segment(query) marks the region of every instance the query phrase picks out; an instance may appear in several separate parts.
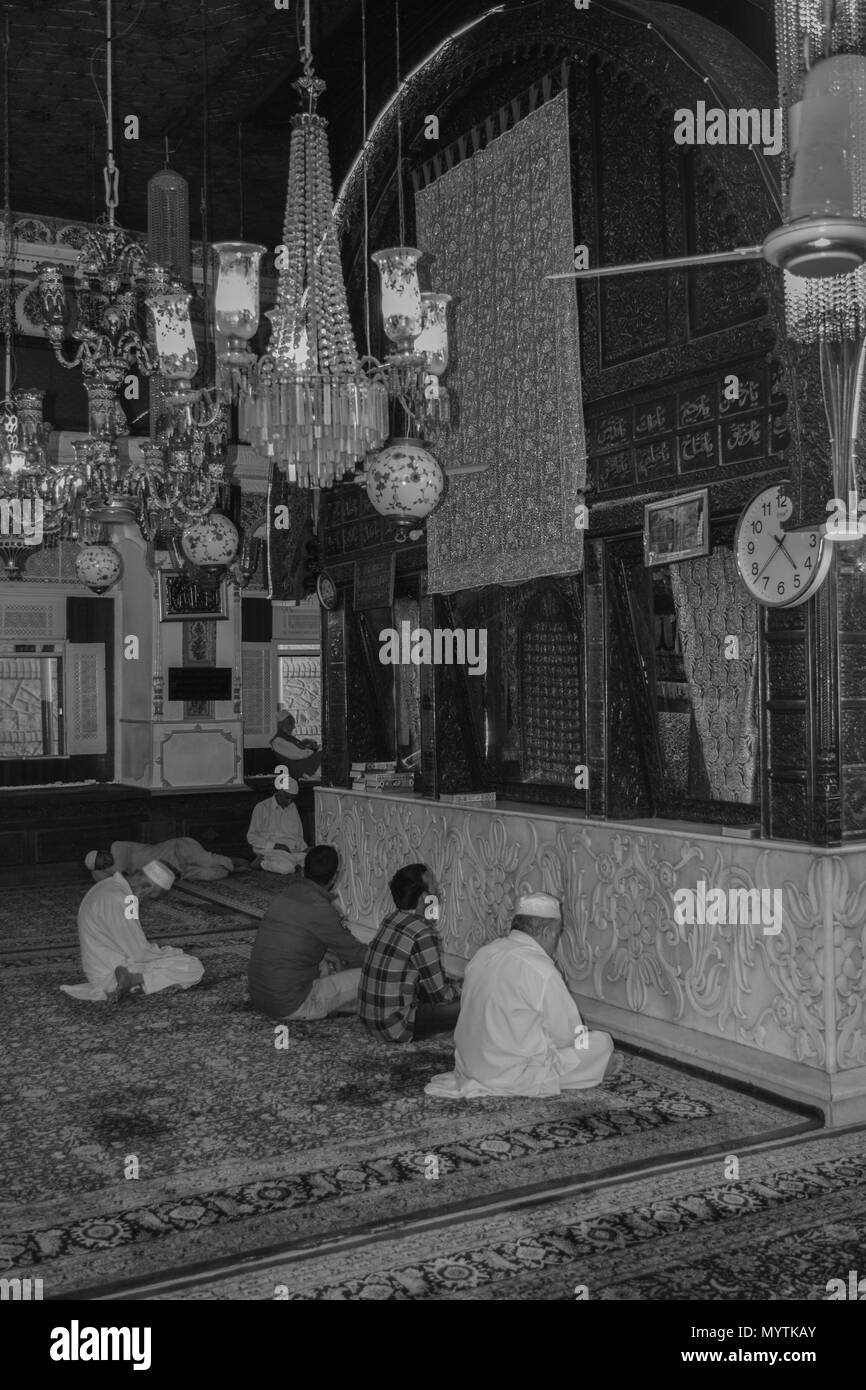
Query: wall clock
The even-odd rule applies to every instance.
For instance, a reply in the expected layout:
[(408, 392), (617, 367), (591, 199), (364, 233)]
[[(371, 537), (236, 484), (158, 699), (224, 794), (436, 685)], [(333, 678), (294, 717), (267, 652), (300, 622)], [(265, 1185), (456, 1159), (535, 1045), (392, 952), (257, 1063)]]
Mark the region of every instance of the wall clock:
[(734, 546), (740, 577), (751, 595), (765, 606), (792, 607), (803, 603), (819, 589), (829, 570), (833, 552), (823, 527), (786, 531), (783, 524), (792, 516), (793, 508), (787, 481), (761, 491), (748, 503), (737, 524)]
[(328, 573), (323, 571), (319, 574), (316, 584), (317, 595), (322, 606), (329, 611), (334, 611), (339, 605), (339, 596), (336, 586), (332, 578)]

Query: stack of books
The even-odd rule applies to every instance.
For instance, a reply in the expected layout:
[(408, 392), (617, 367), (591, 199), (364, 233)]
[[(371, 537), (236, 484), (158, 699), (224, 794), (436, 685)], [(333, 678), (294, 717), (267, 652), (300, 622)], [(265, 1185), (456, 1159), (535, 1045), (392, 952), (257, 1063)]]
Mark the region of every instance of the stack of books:
[(472, 792), (468, 793), (440, 794), (439, 800), (448, 804), (461, 805), (477, 804), (482, 805), (496, 805), (496, 792)]
[(351, 789), (360, 791), (375, 790), (412, 790), (414, 786), (414, 774), (410, 772), (397, 772), (395, 760), (390, 762), (354, 762), (351, 768)]

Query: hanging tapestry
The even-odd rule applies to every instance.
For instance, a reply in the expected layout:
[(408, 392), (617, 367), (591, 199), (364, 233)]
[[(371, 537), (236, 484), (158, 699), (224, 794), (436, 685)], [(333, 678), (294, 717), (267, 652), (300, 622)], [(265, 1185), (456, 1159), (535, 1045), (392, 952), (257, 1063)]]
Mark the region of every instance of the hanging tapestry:
[[(749, 803), (755, 798), (758, 742), (756, 695), (757, 661), (757, 604), (741, 591), (732, 549), (719, 546), (708, 556), (683, 561), (670, 566), (671, 581), (686, 675), (712, 799)], [(738, 642), (738, 656), (734, 660), (726, 646), (734, 636)]]
[(568, 131), (567, 94), (562, 93), (416, 194), (418, 246), (430, 254), (432, 289), (453, 295), (449, 324), (450, 364), (444, 381), (456, 402), (456, 426), (433, 450), (443, 468), (486, 467), (486, 471), (450, 477), (446, 498), (427, 523), (429, 591), (446, 593), (493, 583), (512, 584), (582, 569), (582, 536), (576, 509), (584, 499), (586, 464), (575, 282), (545, 282), (545, 274), (570, 268), (574, 258)]

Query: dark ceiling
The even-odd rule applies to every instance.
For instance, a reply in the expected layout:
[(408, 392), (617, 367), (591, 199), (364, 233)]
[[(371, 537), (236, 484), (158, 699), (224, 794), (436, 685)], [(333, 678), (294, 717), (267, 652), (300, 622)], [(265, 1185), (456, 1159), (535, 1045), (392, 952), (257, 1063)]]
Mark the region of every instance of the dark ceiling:
[[(267, 0), (113, 0), (115, 147), (122, 180), (118, 221), (131, 228), (145, 228), (147, 179), (163, 165), (166, 136), (171, 150), (171, 164), (190, 181), (192, 236), (200, 236), (203, 153), (204, 72), (208, 68), (209, 239), (245, 236), (272, 246), (280, 240), (284, 210), (290, 118), (299, 107), (291, 84), (301, 73), (298, 39), (303, 0), (291, 0), (288, 12)], [(90, 69), (105, 96), (105, 0), (30, 0), (10, 5), (9, 92), (11, 119), (12, 203), (14, 210), (91, 221), (103, 211), (104, 118)], [(329, 86), (319, 108), (328, 119), (335, 191), (358, 152), (362, 141), (361, 0), (311, 0), (315, 69)], [(404, 76), (450, 34), (492, 8), (489, 0), (399, 0), (401, 69)], [(367, 0), (368, 112), (371, 123), (396, 88), (395, 0)], [(687, 6), (731, 30), (772, 67), (772, 0), (696, 0)], [(123, 116), (138, 115), (141, 135), (137, 142), (123, 140)], [(508, 11), (536, 6), (509, 0)], [(611, 7), (628, 10), (629, 4), (611, 0)]]

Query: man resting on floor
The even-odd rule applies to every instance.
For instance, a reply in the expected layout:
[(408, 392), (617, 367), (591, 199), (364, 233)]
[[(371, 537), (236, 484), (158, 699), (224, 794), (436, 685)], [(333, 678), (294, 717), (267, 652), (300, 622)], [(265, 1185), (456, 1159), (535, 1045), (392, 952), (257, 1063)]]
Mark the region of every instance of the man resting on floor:
[(131, 993), (151, 994), (175, 985), (187, 989), (201, 980), (205, 968), (199, 960), (175, 948), (152, 945), (145, 936), (138, 917), (140, 905), (158, 898), (173, 885), (174, 875), (165, 864), (153, 860), (141, 870), (124, 875), (117, 873), (93, 886), (82, 900), (77, 919), (82, 965), (88, 984), (60, 986), (67, 994), (80, 999), (117, 1001)]
[[(305, 855), (303, 874), (288, 880), (283, 890), (275, 896), (259, 926), (248, 967), (248, 986), (252, 1007), (274, 1019), (319, 1019), (336, 1012), (354, 1012), (366, 946), (352, 936), (337, 910), (334, 888), (339, 866), (338, 852), (329, 845), (313, 846)], [(326, 954), (337, 956), (343, 968), (320, 979), (320, 974)]]
[(548, 894), (538, 893), (519, 899), (509, 935), (483, 946), (469, 962), (463, 983), (460, 1015), (455, 1030), (455, 1071), (434, 1077), (424, 1090), (428, 1095), (446, 1098), (490, 1096), (546, 1096), (595, 1086), (618, 1070), (621, 1060), (608, 1033), (589, 1031), (583, 1026), (578, 1008), (553, 962), (563, 928), (559, 901)]
[(276, 789), (272, 797), (260, 802), (254, 807), (246, 838), (257, 856), (252, 865), (272, 873), (291, 874), (303, 866), (307, 848), (299, 815), (294, 803), (299, 784), (292, 778), (288, 778), (288, 789)]
[(443, 968), (440, 940), (436, 925), (439, 914), (439, 891), (434, 874), (426, 865), (419, 863), (403, 867), (390, 881), (389, 888), (397, 910), (385, 918), (376, 937), (369, 945), (363, 967), (359, 998), (359, 1014), (367, 1030), (387, 1042), (404, 1043), (453, 1029), (459, 1012), (460, 983), (447, 977)]
[(117, 873), (125, 874), (141, 870), (147, 863), (157, 859), (171, 868), (174, 874), (189, 881), (209, 881), (223, 878), (234, 871), (236, 865), (230, 857), (209, 853), (195, 839), (188, 837), (176, 837), (156, 845), (123, 841), (113, 842), (109, 851), (90, 851), (84, 861), (96, 883)]

